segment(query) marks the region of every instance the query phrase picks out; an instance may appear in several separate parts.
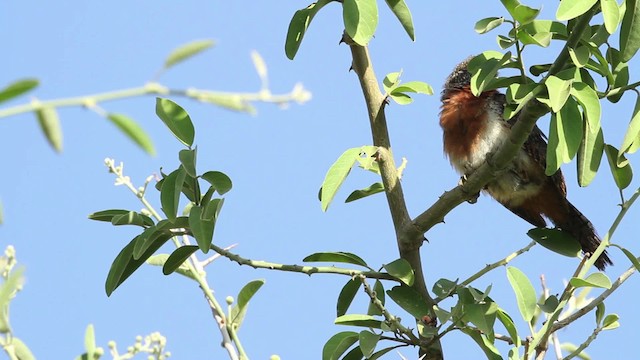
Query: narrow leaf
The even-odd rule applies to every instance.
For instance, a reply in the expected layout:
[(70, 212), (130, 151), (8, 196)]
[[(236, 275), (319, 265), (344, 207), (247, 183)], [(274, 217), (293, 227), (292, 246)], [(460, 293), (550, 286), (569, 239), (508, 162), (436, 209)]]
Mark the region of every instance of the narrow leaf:
[(160, 197), (161, 199), (162, 209), (168, 219), (172, 220), (176, 218), (180, 195), (182, 187), (186, 174), (182, 167), (180, 167), (168, 175), (163, 181)]
[(533, 317), (537, 306), (536, 293), (533, 286), (525, 274), (515, 267), (507, 267), (507, 276), (516, 296), (517, 304), (521, 314), (525, 322), (529, 322)]
[(214, 45), (214, 40), (205, 39), (203, 40), (196, 40), (183, 45), (179, 47), (172, 51), (165, 61), (164, 66), (165, 69), (174, 66), (174, 65), (183, 61), (200, 53)]
[(309, 25), (314, 17), (321, 8), (334, 0), (320, 0), (303, 9), (296, 11), (290, 21), (285, 42), (285, 55), (291, 60), (293, 60), (300, 46)]
[(197, 251), (199, 247), (194, 245), (186, 245), (178, 247), (176, 250), (175, 249), (167, 259), (163, 266), (162, 270), (164, 275), (168, 275), (172, 273), (178, 269), (191, 255)]
[(622, 250), (625, 255), (630, 261), (637, 270), (640, 271), (640, 262), (636, 256), (627, 249), (620, 246), (616, 244), (610, 244)]
[(415, 37), (414, 26), (411, 13), (409, 9), (404, 0), (385, 0), (386, 3), (391, 10), (399, 21), (408, 35), (412, 41), (415, 41)]
[(230, 319), (231, 323), (235, 324), (239, 328), (242, 322), (247, 311), (248, 305), (251, 299), (264, 284), (266, 280), (260, 279), (254, 280), (248, 283), (242, 288), (238, 294), (237, 299), (236, 305), (232, 307)]
[(491, 17), (485, 18), (480, 20), (475, 23), (474, 29), (477, 33), (482, 34), (486, 33), (496, 28), (504, 23), (504, 17)]
[(602, 323), (604, 316), (606, 307), (604, 302), (601, 302), (597, 305), (595, 314), (596, 320), (596, 324), (598, 327)]
[(187, 112), (179, 105), (168, 99), (158, 97), (156, 100), (156, 114), (165, 124), (178, 140), (190, 148), (194, 142), (195, 132), (193, 124)]
[(354, 279), (350, 279), (343, 287), (338, 297), (337, 302), (337, 317), (339, 317), (346, 314), (362, 283), (358, 278)]
[(155, 156), (156, 152), (152, 140), (148, 135), (139, 125), (139, 124), (127, 116), (122, 114), (111, 113), (106, 116), (113, 124), (121, 130), (123, 134), (131, 140), (149, 155)]
[[(623, 154), (627, 152), (631, 152), (630, 149), (634, 143), (639, 141), (640, 137), (640, 94), (636, 99), (636, 101), (631, 120), (625, 134), (624, 139), (621, 146), (619, 151), (618, 158), (620, 158)], [(617, 163), (620, 163), (619, 159)]]
[(373, 316), (364, 314), (347, 314), (339, 317), (335, 319), (334, 323), (338, 325), (365, 327), (371, 328), (380, 329), (383, 322)]
[(45, 106), (37, 109), (36, 114), (37, 119), (42, 131), (50, 145), (56, 152), (61, 152), (63, 144), (63, 135), (57, 111), (54, 107)]
[[(606, 144), (605, 147), (605, 153), (606, 153), (610, 169), (617, 187), (622, 190), (626, 189), (630, 184), (633, 178), (633, 174), (631, 166), (628, 161), (623, 161), (626, 163), (622, 166), (619, 166), (618, 161), (618, 156), (619, 152), (616, 148), (611, 145)], [(623, 156), (622, 160), (626, 160)]]
[(19, 96), (28, 92), (35, 88), (39, 85), (39, 80), (32, 78), (27, 78), (25, 79), (17, 80), (8, 85), (4, 88), (0, 90), (0, 103), (4, 102)]
[(621, 62), (629, 62), (638, 50), (640, 47), (640, 2), (637, 0), (625, 0), (626, 8), (622, 21), (620, 33), (620, 44)]
[(502, 309), (498, 309), (496, 313), (497, 314), (497, 318), (503, 325), (507, 331), (509, 335), (514, 342), (514, 345), (519, 346), (520, 340), (515, 324), (511, 317)]
[(202, 215), (203, 211), (201, 206), (193, 206), (190, 211), (189, 216), (189, 225), (198, 244), (198, 246), (202, 252), (206, 253), (208, 252), (213, 239), (213, 235), (215, 223), (214, 219), (204, 219)]
[(503, 360), (499, 352), (495, 346), (487, 339), (485, 335), (480, 334), (478, 331), (472, 330), (468, 328), (462, 328), (461, 331), (471, 337), (478, 345), (483, 351), (485, 355), (488, 360)]
[(550, 75), (545, 82), (545, 84), (548, 90), (550, 105), (552, 109), (556, 113), (560, 111), (569, 97), (571, 89), (572, 81), (568, 80), (564, 80), (557, 77), (553, 75)]
[(86, 352), (88, 359), (94, 359), (96, 350), (95, 335), (94, 328), (93, 324), (89, 324), (86, 329), (85, 333), (84, 344)]
[(197, 178), (196, 166), (197, 148), (195, 149), (186, 149), (180, 150), (179, 154), (179, 158), (180, 162), (186, 173), (188, 175), (192, 178)]
[(601, 162), (604, 149), (604, 138), (601, 128), (593, 129), (589, 126), (584, 126), (584, 136), (577, 157), (577, 172), (579, 185), (583, 187), (589, 185), (594, 178), (597, 172)]
[(345, 151), (329, 169), (322, 184), (321, 197), (321, 206), (323, 211), (326, 211), (342, 183), (343, 183), (360, 154), (361, 148), (352, 148)]
[(301, 261), (308, 262), (327, 262), (346, 263), (358, 265), (369, 268), (364, 260), (358, 256), (354, 254), (346, 252), (317, 252), (306, 257)]
[(14, 336), (13, 336), (11, 341), (14, 348), (15, 354), (19, 360), (34, 360), (36, 359), (32, 352), (22, 340)]
[[(384, 288), (382, 284), (383, 283), (378, 280), (376, 280), (374, 284), (373, 290), (377, 298), (384, 307), (385, 304), (385, 295)], [(369, 315), (382, 315), (382, 310), (372, 302), (370, 302), (369, 305), (367, 313)]]
[(89, 215), (88, 218), (92, 220), (100, 221), (111, 222), (114, 217), (126, 214), (130, 213), (129, 212), (129, 210), (117, 209), (108, 209), (110, 210), (105, 210), (96, 212)]
[(381, 182), (376, 182), (368, 187), (363, 189), (353, 191), (347, 198), (344, 203), (348, 203), (357, 200), (379, 193), (384, 192), (384, 186)]

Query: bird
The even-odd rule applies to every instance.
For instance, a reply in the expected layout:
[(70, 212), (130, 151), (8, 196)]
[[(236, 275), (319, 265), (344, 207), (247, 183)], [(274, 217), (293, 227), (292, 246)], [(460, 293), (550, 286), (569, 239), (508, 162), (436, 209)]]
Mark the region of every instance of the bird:
[[(601, 242), (591, 222), (568, 200), (565, 180), (560, 169), (551, 176), (545, 175), (547, 146), (546, 137), (536, 125), (520, 150), (502, 171), (484, 187), (483, 191), (512, 212), (536, 227), (543, 228), (547, 226), (545, 218), (551, 221), (554, 226), (574, 237), (579, 243), (583, 252), (586, 256), (592, 255)], [(510, 120), (505, 120), (503, 114), (506, 104), (506, 96), (496, 90), (487, 90), (475, 97), (470, 88), (471, 74), (468, 69), (470, 57), (456, 66), (445, 82), (441, 96), (441, 109), (439, 122), (443, 132), (443, 148), (453, 167), (461, 174), (463, 179), (479, 168), (509, 137), (512, 126), (518, 121), (519, 113), (514, 115)], [(605, 250), (595, 262), (595, 266), (600, 270), (613, 263)]]

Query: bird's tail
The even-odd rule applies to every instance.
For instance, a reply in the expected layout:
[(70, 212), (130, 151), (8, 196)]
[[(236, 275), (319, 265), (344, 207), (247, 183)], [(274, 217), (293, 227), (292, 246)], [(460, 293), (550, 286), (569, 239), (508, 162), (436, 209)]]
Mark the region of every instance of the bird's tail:
[[(576, 208), (572, 204), (568, 203), (569, 216), (566, 218), (568, 219), (561, 224), (556, 224), (557, 226), (566, 231), (578, 240), (584, 253), (588, 255), (593, 254), (601, 242), (593, 226), (589, 220)], [(613, 264), (606, 251), (604, 251), (596, 261), (595, 266), (600, 270), (604, 270), (607, 265), (611, 265)]]

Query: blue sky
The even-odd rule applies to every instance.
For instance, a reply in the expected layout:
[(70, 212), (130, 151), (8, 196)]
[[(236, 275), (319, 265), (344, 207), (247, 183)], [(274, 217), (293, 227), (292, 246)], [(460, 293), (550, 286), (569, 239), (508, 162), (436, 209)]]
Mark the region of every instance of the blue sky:
[[(176, 89), (194, 87), (225, 91), (258, 91), (261, 84), (250, 59), (251, 50), (259, 51), (268, 66), (272, 92), (285, 94), (299, 81), (314, 94), (311, 102), (282, 109), (270, 104), (257, 104), (258, 115), (254, 117), (175, 97), (195, 120), (199, 170), (222, 170), (234, 180), (234, 189), (227, 195), (214, 240), (220, 247), (238, 243), (234, 251), (245, 257), (298, 265), (307, 254), (320, 251), (352, 251), (376, 266), (397, 259), (392, 223), (382, 195), (347, 204), (341, 202), (352, 189), (365, 187), (378, 180), (371, 174), (354, 171), (326, 214), (322, 212), (316, 194), (327, 169), (345, 149), (371, 143), (365, 108), (355, 75), (349, 71), (350, 55), (347, 46), (338, 44), (342, 31), (340, 6), (330, 3), (314, 20), (294, 62), (284, 56), (284, 39), (291, 15), (307, 2), (187, 1), (86, 2), (3, 2), (0, 6), (0, 28), (4, 34), (1, 85), (23, 77), (38, 77), (42, 85), (30, 95), (45, 100), (139, 86), (151, 79), (172, 49), (191, 40), (210, 38), (218, 43), (213, 49), (168, 71), (159, 82)], [(150, 133), (159, 154), (149, 158), (100, 116), (79, 107), (59, 110), (64, 132), (64, 153), (56, 154), (46, 144), (32, 113), (1, 119), (4, 176), (0, 177), (0, 192), (6, 221), (0, 228), (3, 248), (12, 243), (26, 272), (26, 286), (11, 306), (11, 320), (15, 334), (27, 343), (39, 359), (67, 359), (83, 353), (84, 329), (93, 322), (101, 347), (113, 338), (122, 347), (132, 343), (135, 336), (157, 331), (168, 337), (168, 347), (175, 359), (223, 358), (219, 334), (197, 285), (179, 276), (164, 277), (159, 268), (143, 267), (107, 299), (103, 283), (112, 260), (137, 231), (87, 220), (88, 213), (111, 208), (141, 209), (141, 205), (124, 187), (113, 187), (114, 178), (102, 164), (106, 156), (125, 162), (125, 172), (138, 185), (148, 176), (177, 166), (180, 146), (155, 115), (153, 96), (101, 104), (106, 110), (130, 115)], [(324, 275), (307, 276), (250, 269), (220, 259), (208, 267), (208, 278), (219, 299), (236, 294), (245, 282), (262, 277), (267, 282), (253, 300), (239, 336), (253, 360), (279, 354), (284, 359), (318, 358), (326, 339), (345, 328), (333, 325), (336, 297), (348, 278)], [(416, 42), (411, 42), (381, 1), (380, 27), (370, 46), (377, 77), (403, 69), (403, 79), (429, 82), (438, 91), (453, 65), (473, 53), (499, 49), (494, 38), (502, 29), (481, 36), (472, 31), (476, 19), (507, 14), (497, 2), (431, 2), (409, 1), (416, 25)], [(462, 204), (426, 235), (430, 241), (421, 249), (429, 286), (439, 278), (464, 278), (528, 243), (528, 224), (483, 195), (476, 205)], [(411, 106), (390, 105), (387, 112), (395, 157), (409, 159), (402, 183), (410, 213), (416, 217), (459, 180), (443, 155), (438, 119), (439, 96), (418, 96)], [(563, 165), (571, 201), (588, 217), (603, 236), (616, 215), (619, 196), (604, 161), (600, 173), (588, 188), (577, 187), (574, 164)], [(635, 329), (640, 313), (629, 299), (637, 298), (639, 283), (634, 277), (607, 302), (607, 311), (620, 314), (621, 328), (603, 333), (589, 351), (594, 359), (605, 358), (614, 349), (623, 357), (635, 353)], [(544, 273), (552, 293), (559, 293), (578, 262), (537, 247), (511, 264), (523, 270), (539, 289), (538, 277)], [(615, 106), (605, 105), (602, 118), (606, 141), (619, 146), (630, 116), (635, 96), (627, 95)], [(503, 268), (474, 283), (479, 289), (493, 283), (492, 297), (517, 320), (521, 332), (525, 331)], [(482, 353), (468, 337), (454, 333), (442, 340), (447, 359), (480, 358)], [(632, 208), (613, 240), (640, 254), (636, 241), (638, 209)], [(588, 337), (595, 323), (589, 315), (559, 335), (561, 340), (577, 342)], [(623, 255), (612, 248), (611, 255), (616, 265), (606, 273), (615, 278), (629, 266)], [(529, 64), (553, 61), (559, 46), (548, 52), (533, 49), (529, 56)], [(528, 2), (529, 6), (544, 8), (541, 18), (553, 18), (556, 1)], [(362, 295), (352, 311), (366, 311), (368, 302)], [(29, 101), (29, 96), (1, 105), (5, 107)], [(638, 61), (633, 60), (631, 78), (637, 80)], [(405, 349), (401, 353), (412, 359), (416, 352)], [(546, 130), (549, 118), (539, 121)], [(150, 197), (159, 208), (158, 197)]]

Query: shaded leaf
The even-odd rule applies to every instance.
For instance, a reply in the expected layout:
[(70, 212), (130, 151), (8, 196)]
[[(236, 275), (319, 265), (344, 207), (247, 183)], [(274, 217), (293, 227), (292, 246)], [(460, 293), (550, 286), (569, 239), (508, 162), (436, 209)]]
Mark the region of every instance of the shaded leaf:
[(378, 15), (377, 0), (343, 0), (343, 19), (345, 27), (345, 32), (359, 45), (365, 46), (373, 36), (377, 27), (378, 21)]
[[(631, 120), (627, 129), (621, 146), (618, 155), (618, 163), (620, 163), (620, 157), (626, 152), (632, 153), (632, 145), (640, 141), (640, 94), (636, 100), (636, 101)], [(634, 151), (638, 148), (634, 149)]]
[(619, 40), (620, 45), (621, 61), (624, 62), (628, 62), (633, 57), (640, 47), (640, 3), (636, 0), (625, 0), (626, 8), (622, 21)]
[(496, 28), (504, 23), (504, 17), (489, 17), (480, 20), (475, 23), (474, 29), (477, 33), (482, 34), (486, 33)]
[(484, 335), (480, 334), (480, 332), (472, 330), (468, 328), (462, 328), (461, 331), (471, 337), (478, 345), (483, 351), (488, 360), (503, 360), (499, 352), (491, 342)]
[(497, 318), (503, 325), (507, 331), (507, 332), (514, 343), (514, 345), (519, 346), (520, 340), (515, 324), (509, 314), (508, 314), (503, 310), (499, 308), (496, 312)]
[(327, 262), (346, 263), (358, 265), (369, 268), (364, 260), (358, 256), (354, 254), (346, 252), (320, 252), (309, 255), (302, 260), (305, 262)]
[(554, 312), (557, 308), (559, 304), (559, 300), (558, 299), (555, 295), (552, 295), (545, 299), (544, 303), (540, 304), (539, 305), (540, 309), (546, 313), (550, 314)]
[(179, 204), (179, 199), (186, 174), (182, 167), (180, 167), (168, 175), (164, 178), (160, 195), (162, 207), (161, 208), (169, 220), (176, 219), (177, 211)]
[(50, 145), (56, 152), (61, 152), (63, 144), (63, 135), (57, 111), (54, 107), (44, 106), (39, 108), (35, 111), (37, 119), (42, 131)]
[(583, 129), (583, 121), (576, 101), (572, 98), (568, 98), (563, 108), (557, 113), (552, 114), (549, 130), (549, 141), (547, 149), (547, 162), (545, 172), (546, 176), (551, 176), (559, 169), (561, 164), (570, 162), (577, 154), (582, 141)]
[(535, 228), (527, 231), (528, 236), (544, 247), (556, 253), (569, 257), (578, 257), (581, 252), (581, 246), (577, 240), (566, 232), (558, 229), (544, 228)]
[(609, 314), (604, 318), (603, 323), (603, 330), (611, 330), (616, 328), (620, 325), (618, 321), (620, 317), (616, 314)]
[(518, 308), (525, 322), (529, 322), (533, 318), (536, 308), (536, 304), (537, 302), (535, 289), (525, 274), (515, 267), (507, 267), (507, 276), (516, 296)]
[(149, 216), (132, 211), (129, 211), (123, 214), (113, 216), (111, 220), (112, 225), (116, 226), (121, 225), (133, 225), (147, 227), (155, 225), (153, 221)]
[(384, 192), (384, 188), (383, 183), (377, 182), (368, 187), (363, 189), (353, 191), (347, 198), (344, 203), (346, 203), (361, 199), (378, 193)]
[(212, 242), (215, 223), (214, 219), (209, 219), (203, 218), (203, 209), (199, 206), (193, 206), (190, 211), (189, 216), (189, 225), (198, 244), (198, 246), (203, 253), (208, 253), (210, 246)]
[(545, 81), (545, 85), (548, 90), (550, 106), (554, 112), (558, 112), (562, 109), (566, 102), (569, 97), (571, 89), (572, 81), (570, 80), (564, 80), (557, 77), (551, 74)]
[(380, 339), (380, 335), (372, 333), (373, 332), (364, 330), (359, 333), (359, 346), (365, 358), (369, 359), (374, 352), (378, 342)]
[(191, 147), (193, 143), (195, 135), (195, 132), (193, 124), (187, 112), (179, 105), (169, 99), (157, 97), (156, 100), (156, 114), (165, 124), (176, 138), (186, 146)]
[[(385, 295), (384, 288), (381, 281), (380, 280), (376, 280), (374, 284), (373, 290), (377, 298), (384, 307), (385, 304)], [(369, 315), (382, 315), (382, 310), (378, 307), (372, 302), (370, 302), (369, 305), (367, 313)]]
[(599, 98), (596, 92), (588, 85), (582, 82), (574, 82), (572, 85), (571, 93), (582, 107), (588, 125), (592, 132), (597, 129), (600, 128), (601, 106)]
[(39, 85), (39, 80), (34, 78), (27, 78), (23, 79), (17, 80), (0, 90), (0, 103), (4, 102), (19, 96), (28, 92), (35, 88)]
[(606, 307), (604, 303), (605, 302), (601, 302), (597, 304), (595, 315), (596, 319), (596, 324), (598, 327), (602, 323), (604, 316)]
[(619, 157), (618, 156), (619, 152), (616, 148), (611, 145), (606, 144), (604, 149), (607, 156), (608, 161), (610, 169), (617, 187), (621, 190), (626, 189), (630, 184), (633, 178), (633, 174), (631, 166), (629, 162), (623, 156), (622, 158), (625, 163), (623, 166), (619, 166), (618, 161)]
[(404, 0), (385, 0), (386, 3), (391, 10), (399, 21), (408, 35), (412, 41), (415, 41), (415, 37), (414, 26), (411, 13), (409, 9)]
[(216, 190), (221, 196), (231, 190), (232, 186), (232, 182), (230, 178), (225, 174), (221, 172), (217, 171), (208, 171), (200, 176), (201, 178), (210, 183)]
[(335, 319), (334, 323), (338, 325), (342, 325), (364, 327), (371, 328), (380, 329), (382, 321), (377, 319), (373, 316), (364, 314), (346, 314), (339, 317)]
[(178, 269), (190, 256), (198, 250), (198, 246), (192, 245), (185, 245), (179, 247), (171, 253), (171, 254), (166, 260), (163, 266), (162, 270), (164, 275), (168, 275), (172, 273)]
[(197, 178), (196, 166), (197, 148), (193, 149), (184, 149), (179, 151), (179, 159), (181, 164), (187, 175), (193, 178)]
[(494, 51), (486, 51), (481, 54), (471, 59), (468, 65), (468, 69), (472, 75), (470, 86), (473, 94), (477, 96), (487, 88), (490, 88), (492, 84), (495, 80), (499, 69), (510, 60), (511, 55), (510, 51), (504, 54)]
[(183, 45), (179, 47), (172, 51), (165, 61), (164, 66), (165, 69), (174, 66), (174, 65), (183, 61), (198, 54), (214, 45), (214, 40), (205, 39), (203, 40), (196, 40)]
[(583, 187), (589, 185), (594, 178), (597, 172), (601, 162), (604, 149), (604, 138), (601, 128), (593, 129), (589, 126), (585, 126), (583, 140), (580, 146), (577, 158), (577, 172), (579, 185)]
[(110, 210), (105, 210), (96, 212), (89, 215), (88, 218), (92, 220), (100, 221), (111, 222), (114, 217), (124, 215), (129, 213), (130, 211), (129, 210), (117, 209), (108, 209)]
[(337, 304), (337, 317), (339, 317), (346, 314), (356, 295), (362, 284), (359, 278), (350, 279), (343, 287), (338, 297)]
[(447, 279), (441, 278), (434, 284), (432, 291), (437, 297), (442, 298), (450, 295), (454, 293), (456, 289), (457, 285), (457, 279), (455, 282)]
[(320, 9), (332, 1), (333, 0), (320, 0), (311, 4), (305, 8), (295, 12), (289, 24), (285, 44), (285, 55), (291, 60), (293, 60), (299, 48), (309, 25), (314, 17)]
[(637, 270), (640, 271), (640, 262), (636, 256), (627, 249), (622, 247), (616, 244), (612, 244), (610, 245), (618, 248), (622, 250), (625, 255), (630, 261)]
[(417, 319), (422, 319), (423, 316), (429, 314), (430, 310), (428, 306), (417, 291), (410, 287), (402, 285), (403, 286), (396, 286), (386, 292), (389, 297), (398, 305)]
[(349, 348), (359, 340), (359, 334), (355, 332), (351, 331), (346, 331), (335, 334), (324, 344), (322, 355), (322, 360), (338, 360), (342, 354), (346, 352)]
[(127, 116), (122, 114), (110, 113), (106, 117), (115, 125), (131, 140), (147, 153), (153, 156), (156, 156), (156, 151), (152, 141), (148, 135), (139, 125), (139, 124)]

